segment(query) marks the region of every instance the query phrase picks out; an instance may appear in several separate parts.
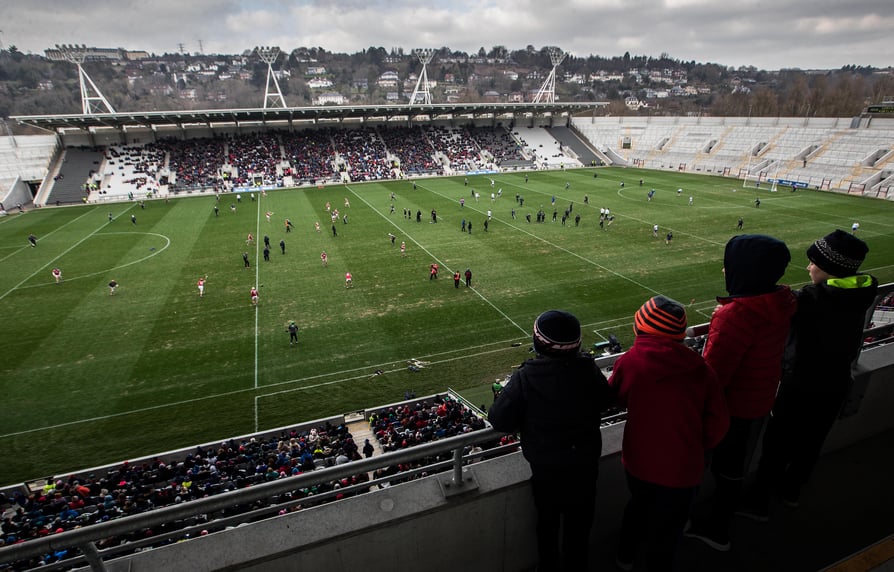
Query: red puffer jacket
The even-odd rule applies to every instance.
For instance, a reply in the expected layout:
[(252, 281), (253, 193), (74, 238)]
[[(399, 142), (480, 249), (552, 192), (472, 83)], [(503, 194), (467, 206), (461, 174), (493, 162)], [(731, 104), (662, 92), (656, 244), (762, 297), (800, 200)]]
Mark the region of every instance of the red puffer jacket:
[(731, 416), (745, 419), (754, 419), (766, 415), (772, 407), (782, 372), (781, 362), (791, 320), (797, 306), (796, 298), (788, 286), (780, 286), (771, 293), (752, 296), (717, 298), (720, 304), (712, 316), (703, 356), (716, 373), (726, 396), (728, 409)]
[(668, 487), (692, 487), (701, 483), (704, 471), (705, 450), (714, 448), (725, 435), (730, 423), (721, 389), (715, 374), (701, 356), (681, 343), (662, 336), (641, 334), (636, 337), (633, 347), (616, 360), (609, 384), (616, 393), (618, 403), (627, 409), (627, 419), (623, 435), (622, 461), (627, 471), (638, 479)]

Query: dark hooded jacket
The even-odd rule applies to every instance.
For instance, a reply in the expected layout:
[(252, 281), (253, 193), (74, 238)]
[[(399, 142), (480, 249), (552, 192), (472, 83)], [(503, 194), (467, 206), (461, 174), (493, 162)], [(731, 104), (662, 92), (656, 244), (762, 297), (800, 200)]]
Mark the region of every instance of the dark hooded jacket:
[(766, 415), (772, 406), (782, 373), (782, 357), (797, 302), (789, 287), (775, 284), (781, 279), (791, 256), (784, 243), (772, 237), (761, 235), (742, 235), (734, 237), (727, 243), (724, 259), (726, 286), (729, 296), (717, 298), (720, 305), (713, 313), (703, 356), (716, 373), (725, 394), (730, 415), (737, 418), (755, 419)]
[(875, 300), (878, 284), (877, 279), (866, 273), (844, 278), (833, 278), (822, 283), (808, 285), (797, 291), (798, 308), (793, 319), (791, 333), (785, 350), (783, 383), (796, 385), (801, 389), (819, 392), (839, 393), (848, 389), (852, 381), (851, 367), (860, 352), (866, 313)]
[(496, 430), (508, 432), (520, 432), (523, 453), (535, 473), (540, 466), (546, 469), (573, 469), (585, 471), (593, 477), (597, 474), (602, 445), (598, 419), (601, 412), (611, 405), (610, 393), (606, 379), (591, 357), (579, 354), (574, 354), (568, 357), (540, 357), (526, 361), (514, 372), (509, 381), (492, 406), (487, 418)]
[(714, 448), (725, 435), (729, 425), (729, 416), (716, 375), (703, 358), (680, 342), (658, 335), (638, 334), (632, 348), (616, 361), (609, 383), (617, 395), (617, 402), (627, 409), (627, 419), (623, 435), (622, 462), (629, 473), (638, 479), (668, 487), (691, 487), (702, 483), (705, 450)]

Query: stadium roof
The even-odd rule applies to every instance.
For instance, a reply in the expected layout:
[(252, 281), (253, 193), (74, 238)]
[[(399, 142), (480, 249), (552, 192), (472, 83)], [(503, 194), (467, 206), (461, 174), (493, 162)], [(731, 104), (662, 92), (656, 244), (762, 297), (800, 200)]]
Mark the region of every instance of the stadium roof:
[(141, 128), (156, 128), (162, 126), (212, 126), (298, 122), (305, 123), (380, 120), (424, 120), (428, 121), (440, 119), (495, 117), (540, 117), (582, 113), (607, 105), (603, 102), (588, 102), (584, 103), (515, 103), (480, 103), (413, 105), (323, 106), (282, 108), (228, 109), (177, 111), (127, 112), (100, 114), (11, 116), (19, 123), (51, 131)]

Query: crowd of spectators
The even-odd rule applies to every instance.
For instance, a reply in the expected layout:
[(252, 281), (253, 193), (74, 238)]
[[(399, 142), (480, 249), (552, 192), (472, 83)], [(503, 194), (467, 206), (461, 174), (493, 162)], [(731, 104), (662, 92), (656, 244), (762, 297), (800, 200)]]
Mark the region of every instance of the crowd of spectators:
[(399, 158), (401, 169), (406, 176), (429, 175), (443, 175), (443, 166), (435, 157), (434, 149), (423, 131), (421, 127), (400, 127), (381, 127), (378, 132), (381, 136), (389, 153)]
[(438, 396), (429, 401), (424, 401), (392, 407), (373, 414), (369, 418), (371, 430), (385, 452), (393, 451), (448, 437), (485, 428), (485, 422), (473, 411), (461, 403), (451, 398)]
[[(474, 411), (448, 396), (436, 396), (431, 399), (389, 407), (369, 415), (370, 428), (384, 452), (396, 451), (485, 428), (487, 424)], [(417, 472), (416, 470), (438, 461), (448, 460), (449, 454), (440, 458), (420, 458), (413, 461), (398, 464), (376, 470), (374, 474), (376, 479), (392, 477), (381, 486), (387, 486), (410, 480), (427, 476), (427, 472)], [(500, 444), (494, 441), (493, 446)]]
[[(304, 431), (295, 430), (272, 437), (256, 437), (239, 440), (230, 439), (212, 447), (198, 447), (191, 453), (175, 458), (156, 457), (149, 461), (133, 463), (126, 461), (101, 472), (57, 478), (34, 492), (19, 490), (4, 493), (0, 505), (3, 509), (0, 539), (0, 546), (14, 544), (166, 506), (242, 488), (360, 459), (358, 448), (346, 425), (326, 425)], [(352, 477), (296, 491), (289, 496), (296, 502), (291, 508), (297, 511), (303, 498), (370, 480), (368, 474), (362, 472)], [(159, 534), (160, 530), (144, 530), (131, 537), (107, 539), (101, 549)], [(68, 557), (67, 551), (45, 556), (44, 563)], [(195, 522), (169, 523), (168, 528), (176, 531)], [(260, 508), (257, 504), (237, 509), (244, 511)], [(269, 504), (283, 499), (270, 499)], [(35, 561), (29, 565), (41, 565)]]
[(233, 185), (238, 187), (253, 186), (257, 184), (259, 180), (264, 185), (281, 186), (282, 180), (277, 168), (282, 162), (282, 152), (279, 140), (275, 133), (260, 132), (230, 137), (227, 138), (227, 164), (233, 169), (231, 179)]
[(339, 168), (347, 172), (351, 181), (355, 182), (375, 180), (394, 179), (395, 175), (393, 166), (388, 159), (387, 151), (381, 139), (372, 128), (363, 127), (356, 129), (342, 129), (333, 131), (333, 139), (339, 159)]
[[(40, 489), (11, 488), (0, 495), (2, 518), (0, 525), (0, 546), (13, 544), (152, 510), (354, 461), (363, 457), (347, 425), (326, 424), (307, 430), (282, 431), (278, 436), (259, 436), (225, 440), (218, 445), (197, 447), (188, 453), (155, 456), (150, 460), (123, 463), (89, 473), (78, 473), (48, 481)], [(436, 397), (386, 408), (369, 416), (370, 427), (385, 453), (485, 428), (484, 420), (463, 404), (446, 396)], [(354, 476), (320, 484), (249, 506), (234, 507), (225, 514), (200, 516), (122, 537), (111, 538), (101, 542), (101, 549), (159, 536), (158, 546), (173, 541), (168, 533), (199, 524), (213, 532), (222, 528), (212, 522), (215, 517), (234, 515), (274, 504), (286, 507), (279, 514), (300, 509), (308, 503), (308, 497), (364, 484), (370, 480), (369, 473), (359, 472)], [(375, 471), (375, 478), (390, 477), (380, 485), (385, 487), (426, 474), (408, 472), (446, 457), (420, 459), (412, 463), (401, 463)], [(45, 564), (75, 556), (74, 552), (62, 550), (19, 565), (27, 567)], [(335, 499), (369, 490), (361, 487), (353, 492), (335, 492)]]
[(295, 183), (305, 182), (314, 184), (320, 181), (329, 181), (337, 178), (337, 173), (334, 167), (334, 152), (331, 129), (326, 128), (297, 131), (283, 134), (282, 139), (284, 155), (290, 166), (286, 169), (285, 174), (292, 177)]
[(466, 171), (475, 170), (480, 167), (481, 159), (478, 145), (464, 129), (456, 128), (449, 129), (441, 126), (427, 126), (425, 131), (433, 148), (448, 158), (451, 168), (455, 171)]
[(525, 161), (526, 159), (519, 144), (507, 130), (499, 128), (472, 128), (469, 132), (472, 138), (493, 157), (495, 163), (498, 165), (506, 161)]
[(221, 181), (221, 169), (224, 163), (225, 157), (226, 140), (222, 138), (200, 138), (187, 140), (175, 139), (163, 139), (155, 143), (146, 144), (151, 148), (167, 154), (168, 158), (169, 171), (172, 175), (172, 190), (203, 188), (219, 188)]
[(439, 126), (407, 127), (384, 126), (379, 128), (362, 127), (354, 129), (324, 128), (293, 131), (276, 131), (187, 139), (168, 138), (143, 145), (110, 146), (104, 150), (107, 172), (115, 176), (103, 191), (154, 192), (167, 184), (173, 192), (199, 190), (223, 191), (230, 188), (257, 185), (283, 186), (285, 177), (291, 177), (294, 184), (339, 181), (341, 172), (354, 182), (397, 178), (398, 169), (408, 176), (445, 174), (445, 157), (452, 171), (468, 171), (483, 168), (491, 157), (497, 165), (506, 161), (525, 160), (518, 143), (504, 128), (448, 128)]

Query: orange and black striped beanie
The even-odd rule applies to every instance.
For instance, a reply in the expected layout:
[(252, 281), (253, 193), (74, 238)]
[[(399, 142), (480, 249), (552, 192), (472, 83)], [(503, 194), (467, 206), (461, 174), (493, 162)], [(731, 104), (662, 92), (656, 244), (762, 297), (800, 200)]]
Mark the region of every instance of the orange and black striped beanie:
[(663, 336), (678, 340), (682, 340), (685, 336), (687, 321), (685, 308), (678, 302), (669, 298), (660, 295), (651, 298), (636, 312), (635, 317), (634, 330), (636, 334), (647, 334)]

